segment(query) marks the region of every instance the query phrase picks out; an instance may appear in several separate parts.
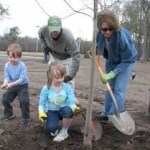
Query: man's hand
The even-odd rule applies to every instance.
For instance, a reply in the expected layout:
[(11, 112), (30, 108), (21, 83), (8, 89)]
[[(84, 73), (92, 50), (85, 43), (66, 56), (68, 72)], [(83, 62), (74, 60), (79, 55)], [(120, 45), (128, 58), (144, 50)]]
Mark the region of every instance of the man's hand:
[(116, 75), (115, 75), (113, 71), (112, 71), (108, 73), (103, 75), (101, 78), (101, 81), (104, 83), (102, 84), (106, 84), (107, 81), (115, 78)]
[(70, 75), (66, 75), (64, 78), (64, 82), (66, 83), (72, 80), (72, 77)]
[(46, 122), (47, 116), (47, 114), (45, 112), (41, 111), (39, 113), (39, 119), (42, 123)]
[(48, 52), (52, 53), (52, 51), (49, 47), (45, 47), (44, 50), (45, 53), (50, 53)]

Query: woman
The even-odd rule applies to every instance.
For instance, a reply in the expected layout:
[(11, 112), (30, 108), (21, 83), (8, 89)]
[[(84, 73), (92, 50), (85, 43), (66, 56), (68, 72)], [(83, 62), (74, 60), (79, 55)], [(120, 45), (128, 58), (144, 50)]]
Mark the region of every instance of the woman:
[[(97, 41), (98, 51), (106, 60), (105, 66), (106, 74), (104, 74), (101, 78), (102, 81), (105, 85), (109, 80), (109, 83), (112, 89), (118, 105), (119, 112), (120, 112), (124, 111), (124, 107), (126, 92), (128, 84), (128, 82), (131, 76), (135, 63), (137, 59), (137, 51), (136, 49), (130, 33), (127, 29), (123, 28), (120, 27), (119, 22), (116, 16), (112, 11), (108, 10), (104, 10), (98, 13), (98, 24), (97, 24), (99, 31), (97, 38)], [(108, 91), (105, 94), (105, 109), (102, 111), (101, 118), (106, 120), (108, 119), (108, 115), (113, 114), (114, 114), (115, 111), (113, 103), (110, 95)]]

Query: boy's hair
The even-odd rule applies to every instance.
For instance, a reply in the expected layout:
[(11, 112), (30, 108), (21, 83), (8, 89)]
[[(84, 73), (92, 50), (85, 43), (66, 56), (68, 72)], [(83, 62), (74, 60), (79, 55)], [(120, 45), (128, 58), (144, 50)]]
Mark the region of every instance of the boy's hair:
[(49, 88), (52, 82), (52, 77), (59, 75), (61, 77), (63, 77), (66, 73), (66, 69), (64, 65), (60, 62), (59, 61), (55, 61), (53, 62), (49, 65), (49, 69), (47, 71), (47, 85)]
[(8, 47), (7, 52), (8, 57), (10, 52), (11, 52), (13, 57), (17, 57), (16, 56), (20, 58), (21, 58), (22, 54), (22, 50), (19, 44), (14, 44), (16, 43), (12, 44)]
[(115, 13), (107, 9), (104, 10), (98, 13), (97, 18), (97, 25), (99, 32), (101, 30), (100, 27), (103, 22), (106, 22), (109, 26), (111, 28), (116, 32), (118, 32), (120, 30), (120, 26), (119, 21)]

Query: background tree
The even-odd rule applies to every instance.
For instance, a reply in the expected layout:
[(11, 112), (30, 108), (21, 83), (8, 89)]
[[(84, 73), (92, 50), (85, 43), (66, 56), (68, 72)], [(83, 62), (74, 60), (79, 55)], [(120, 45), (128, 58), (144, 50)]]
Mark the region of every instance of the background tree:
[(150, 28), (150, 0), (141, 0), (140, 2), (142, 7), (144, 19), (143, 23), (144, 31), (144, 36), (143, 34), (144, 38), (144, 42), (142, 52), (141, 60), (142, 62), (144, 61), (148, 61), (149, 59), (150, 51), (149, 47), (150, 49), (150, 32), (149, 34)]
[(133, 38), (136, 44), (139, 54), (139, 60), (141, 57), (141, 61), (148, 61), (150, 56), (149, 46), (150, 44), (150, 38), (149, 34), (150, 24), (150, 0), (135, 0), (131, 1), (127, 1), (129, 2), (124, 5), (124, 6), (122, 14), (122, 26), (125, 27), (130, 30), (133, 34)]
[[(150, 26), (150, 0), (98, 0), (98, 12), (102, 10), (107, 8), (113, 11), (117, 14), (121, 24), (121, 26), (126, 28), (130, 31), (131, 31), (132, 35), (139, 53), (139, 58), (142, 62), (150, 60), (150, 32), (149, 34)], [(4, 37), (0, 37), (0, 49), (5, 50), (11, 42), (17, 42), (23, 46), (25, 52), (26, 51), (36, 51), (36, 47), (38, 39), (36, 38), (24, 37), (20, 38), (19, 36), (20, 32), (18, 28), (19, 27), (15, 27), (11, 28), (9, 33), (5, 34), (5, 36)], [(82, 4), (80, 8), (79, 9), (75, 9), (73, 3), (73, 1), (67, 0), (63, 0), (70, 9), (70, 12), (67, 12), (66, 16), (62, 17), (63, 19), (69, 17), (78, 13), (82, 14), (93, 19), (93, 0), (81, 0)], [(79, 37), (77, 41), (80, 47), (80, 50), (81, 54), (86, 54), (88, 49), (90, 49), (92, 45), (92, 41), (90, 41), (84, 40)], [(8, 9), (4, 8), (3, 7), (1, 3), (0, 6), (0, 21), (2, 21), (2, 19), (8, 15)], [(40, 48), (40, 42), (38, 42), (39, 46)], [(21, 43), (24, 42), (26, 43)]]
[(3, 7), (2, 3), (1, 5), (0, 3), (0, 22), (5, 16), (10, 15), (8, 13), (8, 9)]
[(5, 33), (4, 36), (6, 39), (11, 41), (12, 42), (17, 42), (17, 40), (19, 36), (20, 32), (18, 27), (12, 27), (14, 28), (10, 28), (10, 32), (9, 33)]
[[(136, 46), (138, 50), (139, 56), (139, 60), (141, 57), (141, 61), (148, 61), (150, 56), (150, 37), (149, 33), (150, 25), (150, 0), (99, 0), (98, 3), (98, 11), (100, 11), (107, 8), (113, 11), (117, 14), (119, 19), (122, 26), (123, 27), (127, 28), (130, 32), (131, 31), (133, 39), (134, 39)], [(92, 11), (93, 13), (93, 1), (89, 0), (82, 0), (83, 6), (83, 7), (78, 10), (75, 9), (69, 0), (64, 0), (64, 1), (75, 13), (79, 13), (85, 15), (85, 14), (90, 17), (92, 16), (91, 13)], [(88, 9), (88, 14), (86, 14), (87, 12)], [(83, 43), (79, 44), (82, 45), (82, 44)]]

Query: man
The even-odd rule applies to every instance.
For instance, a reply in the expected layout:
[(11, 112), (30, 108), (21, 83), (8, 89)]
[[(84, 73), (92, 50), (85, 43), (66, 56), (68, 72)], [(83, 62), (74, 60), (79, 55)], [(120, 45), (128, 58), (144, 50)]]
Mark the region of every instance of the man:
[(51, 16), (53, 17), (49, 17), (47, 25), (40, 28), (39, 33), (39, 37), (41, 41), (41, 47), (44, 52), (48, 52), (51, 53), (55, 60), (58, 60), (62, 62), (65, 66), (67, 70), (67, 75), (65, 75), (64, 80), (65, 83), (69, 82), (72, 86), (74, 90), (74, 79), (79, 69), (80, 59), (80, 55), (77, 43), (74, 38), (72, 34), (68, 29), (62, 28), (62, 23), (60, 18), (56, 16)]

